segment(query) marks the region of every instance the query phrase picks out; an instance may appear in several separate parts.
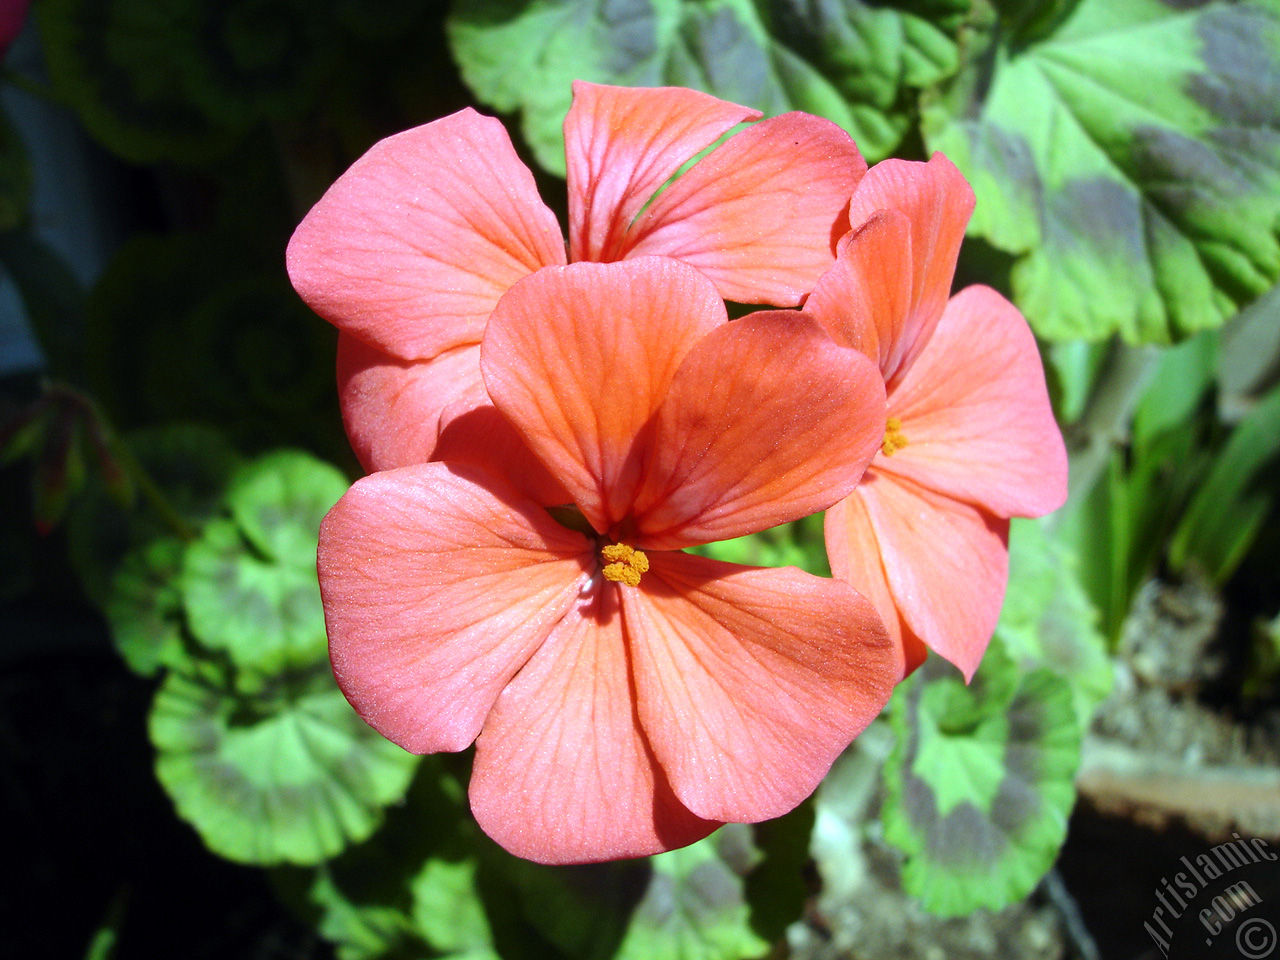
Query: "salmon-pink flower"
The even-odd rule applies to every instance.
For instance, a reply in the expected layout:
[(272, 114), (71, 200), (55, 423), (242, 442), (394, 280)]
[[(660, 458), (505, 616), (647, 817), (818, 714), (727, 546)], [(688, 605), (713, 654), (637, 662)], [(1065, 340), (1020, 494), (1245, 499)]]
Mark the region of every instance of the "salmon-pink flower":
[(1050, 407), (1040, 357), (1032, 332), (1017, 309), (993, 289), (972, 285), (948, 300), (960, 244), (974, 203), (972, 191), (958, 170), (940, 153), (926, 163), (887, 160), (872, 168), (854, 193), (850, 208), (851, 234), (842, 240), (836, 265), (819, 282), (803, 308), (821, 321), (838, 341), (859, 348), (878, 361), (887, 386), (887, 422), (882, 444), (858, 489), (826, 514), (825, 535), (832, 570), (872, 599), (900, 648), (903, 674), (913, 671), (930, 648), (972, 677), (995, 628), (1007, 580), (1009, 517), (1037, 517), (1060, 507), (1066, 496), (1066, 451)]
[(333, 666), (341, 686), (362, 717), (411, 752), (458, 751), (476, 741), (470, 792), (473, 813), (484, 830), (518, 856), (546, 862), (579, 862), (645, 855), (693, 842), (727, 821), (751, 822), (783, 814), (808, 795), (840, 752), (882, 708), (896, 679), (896, 654), (871, 605), (848, 584), (795, 570), (747, 568), (684, 553), (683, 548), (753, 532), (824, 509), (852, 491), (884, 433), (883, 383), (872, 361), (832, 341), (816, 322), (797, 311), (763, 311), (730, 323), (714, 285), (698, 271), (670, 258), (648, 258), (546, 268), (516, 283), (493, 309), (482, 344), (482, 374), (493, 401), (571, 498), (580, 524), (559, 524), (502, 464), (431, 462), (375, 473), (356, 482), (325, 519), (320, 536), (319, 567)]
[(501, 295), (516, 281), (540, 268), (576, 261), (610, 262), (645, 255), (674, 256), (709, 276), (725, 300), (795, 307), (834, 260), (835, 242), (849, 227), (844, 209), (867, 166), (848, 135), (825, 119), (797, 112), (762, 121), (734, 135), (659, 192), (686, 162), (738, 123), (759, 119), (760, 113), (686, 88), (630, 89), (577, 82), (565, 127), (568, 191), (568, 251), (554, 214), (545, 206), (500, 122), (468, 109), (380, 141), (339, 178), (298, 227), (288, 247), (288, 269), (295, 288), (313, 309), (340, 329), (339, 378), (344, 420), (357, 455), (368, 471), (425, 461), (432, 456), (445, 407), (457, 412), (487, 402), (478, 370), (479, 345), (487, 319)]

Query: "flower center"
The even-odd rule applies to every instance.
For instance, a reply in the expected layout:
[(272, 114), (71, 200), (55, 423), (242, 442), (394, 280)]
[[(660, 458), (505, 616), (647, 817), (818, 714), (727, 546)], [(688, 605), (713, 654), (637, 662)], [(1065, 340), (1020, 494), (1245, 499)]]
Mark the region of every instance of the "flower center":
[(894, 416), (887, 419), (885, 434), (881, 446), (881, 450), (886, 456), (890, 456), (902, 448), (908, 445), (908, 440), (901, 431), (901, 421)]
[(601, 556), (607, 563), (602, 569), (603, 576), (608, 580), (634, 587), (638, 585), (642, 576), (649, 568), (648, 558), (643, 552), (621, 543), (607, 544), (601, 548)]

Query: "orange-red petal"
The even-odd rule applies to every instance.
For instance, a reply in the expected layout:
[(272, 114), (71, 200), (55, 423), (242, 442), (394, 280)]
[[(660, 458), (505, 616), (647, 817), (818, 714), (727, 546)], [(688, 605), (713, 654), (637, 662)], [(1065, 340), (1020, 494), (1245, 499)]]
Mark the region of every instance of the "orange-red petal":
[(881, 549), (862, 498), (855, 492), (826, 511), (824, 518), (824, 533), (828, 558), (833, 576), (850, 584), (874, 606), (895, 646), (898, 656), (898, 676), (905, 679), (926, 659), (927, 649), (902, 618), (890, 588), (881, 555)]
[(977, 504), (999, 516), (1040, 516), (1062, 505), (1067, 493), (1067, 461), (1064, 443), (1049, 402), (1040, 355), (1030, 328), (1015, 306), (989, 287), (971, 286), (951, 299), (933, 335), (890, 396), (889, 415), (899, 419), (907, 444), (889, 457), (877, 457), (876, 467), (955, 498)]
[(912, 285), (912, 257), (910, 223), (905, 214), (896, 210), (877, 210), (840, 241), (835, 265), (821, 277), (804, 305), (804, 311), (818, 319), (837, 341), (859, 350), (877, 362), (882, 371), (888, 367), (900, 337), (901, 328), (911, 313)]
[(617, 586), (598, 583), (593, 594), (580, 600), (580, 607), (565, 617), (498, 700), (478, 740), (469, 794), (473, 813), (483, 830), (514, 855), (545, 863), (577, 863), (643, 856), (686, 845), (712, 832), (720, 823), (696, 817), (675, 798), (640, 731), (617, 598)]
[(337, 357), (337, 377), (344, 424), (354, 452), (368, 473), (433, 460), (443, 410), (449, 407), (455, 414), (489, 402), (479, 371), (479, 343), (458, 347), (426, 361), (406, 361), (395, 358), (349, 334), (339, 334)]
[(624, 256), (623, 238), (633, 220), (653, 195), (683, 164), (739, 122), (757, 119), (761, 113), (693, 90), (673, 87), (646, 89), (599, 85), (575, 80), (573, 103), (564, 123), (569, 201), (571, 260), (609, 262)]
[(289, 278), (303, 299), (326, 320), (401, 359), (426, 359), (451, 348), (479, 341), (492, 306), (514, 282), (542, 266), (566, 262), (563, 240), (554, 216), (539, 198), (531, 173), (519, 160), (501, 123), (468, 109), (379, 141), (334, 183), (297, 228), (287, 248)]
[(588, 539), (553, 522), (544, 510), (515, 492), (463, 467), (425, 464), (377, 473), (359, 480), (327, 515), (320, 530), (318, 568), (333, 667), (340, 686), (359, 714), (382, 734), (410, 751), (420, 753), (462, 750), (476, 737), (497, 696), (553, 629), (570, 612), (589, 576), (590, 548)]
[(622, 588), (624, 623), (634, 662), (640, 722), (676, 794), (688, 808), (709, 819), (752, 822), (782, 815), (809, 795), (844, 748), (882, 709), (898, 676), (894, 649), (871, 605), (846, 584), (790, 569), (745, 568), (683, 553), (650, 553), (650, 568), (639, 588)]
[(671, 383), (670, 391), (659, 410), (646, 463), (645, 481), (634, 503), (638, 542), (646, 548), (667, 550), (745, 535), (821, 511), (852, 491), (882, 441), (885, 415), (883, 383), (874, 364), (858, 351), (837, 345), (815, 321), (796, 310), (754, 313), (710, 332), (688, 354)]
[[(927, 163), (889, 159), (873, 166), (859, 184), (850, 202), (849, 219), (855, 229), (878, 210), (891, 209), (905, 214), (910, 224), (911, 279), (912, 287), (910, 308), (897, 324), (889, 343), (881, 342), (882, 372), (890, 388), (905, 371), (930, 335), (948, 299), (960, 246), (975, 202), (971, 187), (951, 162), (941, 154), (935, 154)], [(899, 268), (897, 256), (881, 256), (873, 247), (864, 251), (863, 269), (874, 271)]]
[[(1008, 556), (1007, 543), (1009, 522), (971, 504), (954, 499), (873, 468), (852, 496), (860, 498), (878, 548), (892, 598), (908, 628), (929, 648), (958, 667), (967, 679), (972, 677), (995, 629), (1006, 588)], [(849, 548), (850, 553), (872, 539), (863, 531)], [(828, 550), (838, 555), (840, 547), (828, 543)]]
[(497, 408), (488, 402), (474, 407), (448, 407), (441, 416), (441, 430), (432, 459), (450, 463), (470, 463), (506, 481), (543, 507), (570, 503), (570, 495), (526, 445), (521, 434)]
[(665, 396), (679, 365), (694, 344), (726, 321), (725, 307), (708, 280), (692, 268), (666, 258), (645, 258), (608, 264), (582, 263), (539, 271), (513, 287), (495, 309), (483, 341), (481, 368), (492, 401), (515, 425), (597, 531), (604, 533), (627, 514), (642, 476), (644, 444), (636, 442)]
[(802, 113), (791, 113), (761, 122), (737, 134), (678, 178), (637, 220), (627, 239), (627, 256), (668, 255), (695, 266), (715, 282), (722, 297), (731, 301), (797, 306), (834, 260), (835, 242), (846, 230), (848, 200), (866, 171), (866, 164), (849, 135), (828, 120)]

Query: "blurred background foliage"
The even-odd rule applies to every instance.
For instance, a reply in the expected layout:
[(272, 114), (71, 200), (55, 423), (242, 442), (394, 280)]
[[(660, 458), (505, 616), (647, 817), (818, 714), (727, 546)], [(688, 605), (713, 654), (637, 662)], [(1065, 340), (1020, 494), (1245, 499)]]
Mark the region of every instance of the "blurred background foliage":
[[(1253, 737), (1280, 734), (1280, 522), (1280, 2), (1259, 0), (408, 0), (37, 0), (4, 64), (0, 98), (0, 565), (0, 801), (25, 890), (1, 903), (12, 948), (27, 956), (662, 958), (701, 960), (805, 953), (797, 922), (839, 892), (869, 898), (865, 849), (888, 851), (894, 881), (933, 915), (964, 917), (1062, 889), (1054, 867), (1106, 704), (1136, 690), (1211, 711)], [(987, 282), (1016, 300), (1037, 333), (1071, 454), (1071, 501), (1056, 517), (1013, 525), (1010, 593), (992, 648), (972, 686), (937, 661), (909, 680), (812, 801), (778, 822), (725, 829), (698, 845), (644, 861), (555, 870), (514, 860), (482, 836), (466, 814), (467, 756), (409, 757), (354, 716), (329, 675), (313, 559), (317, 522), (358, 471), (341, 431), (333, 378), (334, 333), (295, 298), (283, 270), (283, 247), (298, 220), (334, 178), (378, 138), (474, 104), (505, 117), (553, 209), (564, 197), (562, 123), (573, 81), (690, 86), (775, 114), (799, 108), (847, 128), (870, 161), (945, 151), (971, 180), (979, 198), (957, 283)], [(825, 576), (820, 517), (707, 550), (734, 562), (800, 566)], [(1142, 598), (1190, 585), (1210, 599), (1210, 647), (1180, 648), (1149, 627)]]

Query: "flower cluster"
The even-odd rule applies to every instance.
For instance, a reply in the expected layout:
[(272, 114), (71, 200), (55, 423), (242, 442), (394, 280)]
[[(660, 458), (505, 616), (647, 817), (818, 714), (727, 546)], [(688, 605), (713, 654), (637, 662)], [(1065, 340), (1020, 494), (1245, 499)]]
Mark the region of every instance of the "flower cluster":
[[(287, 251), (290, 277), (305, 301), (340, 329), (339, 382), (345, 426), (367, 474), (333, 508), (320, 530), (319, 573), (335, 676), (356, 710), (385, 736), (416, 753), (476, 748), (469, 797), (480, 826), (514, 854), (550, 863), (640, 856), (690, 843), (726, 822), (753, 822), (783, 814), (802, 800), (930, 647), (971, 676), (993, 627), (1004, 589), (1008, 517), (1051, 511), (1065, 497), (1065, 460), (1032, 336), (1015, 308), (989, 288), (971, 288), (947, 300), (959, 245), (973, 201), (967, 184), (945, 159), (867, 167), (850, 138), (829, 122), (800, 112), (752, 123), (681, 173), (686, 162), (757, 112), (692, 91), (578, 85), (565, 126), (569, 199), (568, 245), (499, 123), (466, 110), (378, 143), (332, 186), (299, 227)], [(759, 531), (825, 510), (833, 578), (724, 564), (684, 550)], [(772, 307), (729, 321), (725, 300)]]

